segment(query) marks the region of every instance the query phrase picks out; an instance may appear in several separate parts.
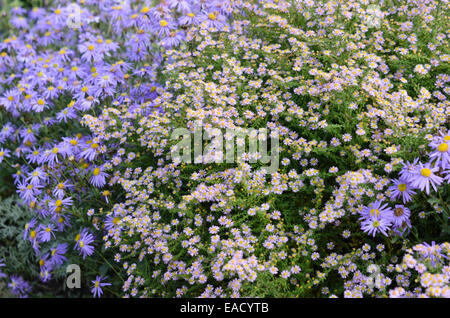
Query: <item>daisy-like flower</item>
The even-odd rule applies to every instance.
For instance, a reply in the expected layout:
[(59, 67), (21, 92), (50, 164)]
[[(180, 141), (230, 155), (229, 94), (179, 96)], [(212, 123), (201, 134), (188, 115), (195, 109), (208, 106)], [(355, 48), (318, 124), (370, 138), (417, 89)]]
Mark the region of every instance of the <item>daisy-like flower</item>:
[(47, 177), (47, 175), (43, 169), (39, 167), (30, 173), (26, 179), (30, 184), (37, 186), (41, 184), (41, 182), (46, 181)]
[(22, 277), (14, 275), (10, 275), (11, 282), (7, 285), (10, 289), (12, 294), (18, 296), (22, 297), (26, 297), (28, 292), (32, 289), (29, 283), (25, 281)]
[(50, 241), (52, 236), (55, 237), (54, 233), (55, 227), (52, 223), (49, 224), (45, 226), (44, 225), (40, 226), (40, 230), (38, 233), (38, 238), (40, 242), (46, 242)]
[(68, 245), (67, 243), (63, 243), (61, 244), (60, 244), (50, 250), (50, 257), (51, 255), (50, 261), (54, 266), (57, 265), (62, 265), (66, 259), (67, 258), (63, 255), (67, 252)]
[(389, 218), (392, 213), (392, 209), (388, 207), (388, 204), (381, 204), (384, 203), (380, 200), (378, 200), (363, 208), (360, 213), (361, 214), (361, 218), (359, 219), (380, 218)]
[(52, 213), (59, 213), (64, 207), (71, 206), (73, 203), (73, 201), (71, 197), (66, 197), (68, 198), (62, 198), (55, 200), (50, 203), (50, 209)]
[(446, 169), (450, 167), (450, 141), (446, 141), (442, 140), (442, 142), (441, 142), (434, 147), (436, 149), (430, 155), (430, 161), (435, 161), (435, 165), (444, 168), (442, 169)]
[(76, 243), (74, 249), (77, 249), (83, 257), (84, 260), (86, 256), (91, 256), (94, 252), (94, 248), (91, 244), (95, 241), (93, 234), (89, 233), (88, 229), (84, 228), (79, 235), (78, 233), (75, 239)]
[(392, 212), (391, 220), (394, 227), (398, 228), (406, 225), (406, 226), (410, 227), (410, 217), (411, 213), (409, 209), (403, 205), (396, 205)]
[(432, 167), (430, 163), (423, 164), (419, 163), (410, 181), (411, 181), (412, 186), (426, 192), (427, 196), (430, 191), (430, 184), (436, 192), (437, 191), (437, 187), (442, 183), (443, 179), (435, 174), (439, 169), (439, 167)]
[(97, 155), (98, 154), (98, 150), (100, 146), (98, 143), (92, 142), (86, 143), (86, 147), (79, 155), (79, 157), (84, 159), (88, 161), (92, 161)]
[(110, 286), (112, 284), (103, 282), (101, 282), (107, 278), (108, 277), (105, 277), (97, 276), (95, 280), (92, 281), (93, 285), (91, 292), (93, 295), (93, 297), (101, 297), (101, 296), (103, 293), (102, 287), (106, 286)]
[(8, 149), (0, 148), (0, 164), (4, 159), (5, 158), (6, 158), (10, 156), (9, 153), (10, 155), (10, 151)]
[(91, 178), (90, 179), (91, 184), (98, 188), (100, 188), (104, 186), (106, 182), (106, 177), (108, 177), (108, 174), (103, 171), (103, 167), (95, 167), (97, 168), (93, 169)]
[(371, 218), (364, 220), (361, 224), (361, 229), (374, 237), (377, 233), (381, 233), (386, 236), (388, 236), (388, 233), (387, 233), (390, 229), (391, 223), (389, 219), (381, 217), (371, 217)]
[(410, 178), (414, 178), (415, 174), (415, 173), (419, 159), (420, 158), (416, 158), (412, 163), (409, 162), (403, 163), (403, 167), (399, 174), (402, 178), (404, 180), (409, 181)]
[(393, 185), (388, 188), (388, 190), (391, 193), (390, 198), (393, 201), (401, 197), (404, 203), (410, 202), (412, 200), (412, 196), (415, 195), (415, 191), (412, 190), (412, 186), (409, 183), (409, 182), (400, 178), (401, 179), (392, 180)]

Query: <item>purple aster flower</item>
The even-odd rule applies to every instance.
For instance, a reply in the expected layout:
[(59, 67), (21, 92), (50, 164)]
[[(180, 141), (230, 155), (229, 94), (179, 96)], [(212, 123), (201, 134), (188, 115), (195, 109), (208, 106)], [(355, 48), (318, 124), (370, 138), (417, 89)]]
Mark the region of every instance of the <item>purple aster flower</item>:
[(0, 148), (0, 164), (4, 159), (5, 158), (11, 157), (10, 156), (10, 150), (2, 148)]
[(87, 62), (91, 62), (98, 61), (103, 59), (103, 52), (98, 48), (100, 48), (98, 44), (93, 42), (86, 42), (79, 45), (78, 44), (78, 48), (81, 54), (81, 58)]
[(23, 141), (22, 141), (24, 144), (29, 143), (33, 143), (37, 141), (36, 137), (35, 137), (33, 129), (29, 128), (25, 128), (20, 131), (20, 135), (23, 139)]
[(76, 244), (74, 249), (77, 249), (83, 257), (83, 259), (87, 256), (91, 256), (94, 252), (94, 248), (91, 244), (94, 242), (94, 238), (93, 234), (89, 233), (88, 228), (87, 230), (86, 228), (81, 231), (82, 232), (75, 237)]
[(435, 165), (444, 168), (442, 169), (446, 169), (450, 167), (450, 141), (445, 142), (443, 139), (439, 144), (435, 145), (435, 151), (432, 152), (429, 157), (430, 157), (430, 161), (435, 161)]
[(63, 198), (52, 201), (51, 201), (49, 206), (52, 213), (58, 213), (65, 207), (71, 206), (73, 203), (73, 201), (71, 197), (66, 197), (68, 198)]
[(39, 241), (42, 242), (46, 242), (50, 241), (52, 236), (55, 238), (55, 234), (53, 233), (55, 229), (55, 226), (51, 223), (44, 226), (44, 225), (39, 226), (39, 231), (37, 235)]
[(400, 197), (402, 197), (403, 203), (411, 202), (412, 198), (412, 196), (416, 194), (415, 193), (412, 189), (412, 187), (409, 183), (409, 182), (401, 178), (396, 180), (392, 180), (393, 185), (388, 188), (388, 190), (391, 193), (390, 198), (393, 201), (399, 198)]
[(13, 134), (15, 130), (15, 127), (9, 122), (5, 124), (0, 131), (0, 143), (2, 143), (6, 141), (6, 139), (10, 138)]
[(167, 4), (169, 8), (173, 8), (180, 12), (189, 12), (191, 9), (191, 5), (192, 1), (184, 0), (167, 0)]
[(24, 17), (20, 16), (14, 16), (10, 21), (13, 26), (19, 29), (27, 29), (29, 26), (26, 19)]
[(118, 223), (121, 219), (119, 217), (107, 216), (104, 222), (105, 229), (109, 231), (110, 230), (117, 226)]
[(91, 178), (90, 179), (90, 183), (95, 186), (95, 187), (100, 188), (104, 186), (106, 182), (106, 177), (108, 177), (108, 174), (103, 171), (103, 167), (97, 167), (93, 169)]
[(404, 227), (405, 226), (409, 227), (411, 226), (410, 221), (410, 217), (411, 213), (409, 209), (403, 205), (395, 205), (395, 207), (392, 213), (391, 219), (392, 223), (392, 225), (396, 228)]
[(195, 26), (202, 22), (199, 16), (191, 12), (190, 12), (185, 15), (181, 17), (180, 16), (179, 23), (181, 25), (193, 25)]
[(40, 278), (43, 282), (47, 282), (51, 280), (52, 276), (51, 275), (51, 269), (46, 267), (42, 267), (40, 273)]
[(85, 144), (85, 148), (84, 149), (79, 155), (79, 157), (84, 159), (88, 161), (93, 161), (97, 155), (98, 154), (99, 144), (91, 141)]
[(39, 190), (43, 187), (42, 186), (34, 185), (30, 183), (31, 184), (25, 184), (25, 182), (19, 182), (18, 186), (16, 187), (18, 188), (17, 192), (24, 201), (25, 203), (29, 203), (35, 200), (36, 196), (38, 196), (43, 191)]
[(160, 20), (155, 23), (154, 28), (155, 31), (159, 36), (160, 37), (168, 36), (172, 31), (176, 29), (176, 25), (174, 21), (173, 20), (169, 18), (165, 18)]
[(431, 163), (427, 163), (425, 164), (419, 163), (413, 175), (410, 180), (412, 186), (426, 192), (428, 195), (430, 190), (430, 183), (435, 191), (437, 191), (437, 187), (442, 183), (443, 179), (433, 173), (439, 171), (439, 167), (431, 167)]
[(173, 31), (166, 37), (161, 40), (161, 45), (166, 48), (170, 48), (178, 45), (183, 41), (185, 40), (185, 36), (183, 31), (179, 31), (177, 32)]
[(20, 92), (17, 90), (9, 90), (3, 95), (5, 96), (0, 97), (0, 105), (3, 105), (6, 109), (7, 111), (12, 112), (16, 109), (20, 100), (21, 96)]
[(52, 193), (53, 193), (54, 196), (59, 199), (63, 198), (67, 190), (73, 189), (75, 187), (66, 180), (63, 182), (61, 182), (57, 184)]
[(37, 221), (35, 218), (33, 218), (29, 221), (31, 222), (26, 223), (24, 229), (23, 240), (25, 240), (28, 236), (28, 234), (30, 230), (31, 229), (36, 225)]
[(8, 285), (8, 286), (11, 290), (11, 294), (21, 297), (27, 297), (28, 292), (32, 289), (29, 283), (25, 281), (22, 277), (14, 275), (10, 276), (11, 281)]
[(97, 276), (95, 280), (92, 281), (93, 285), (91, 292), (93, 295), (93, 297), (101, 297), (101, 296), (103, 293), (103, 291), (101, 287), (108, 286), (109, 286), (112, 284), (101, 282), (107, 278), (108, 277), (105, 277)]
[(420, 158), (416, 158), (411, 164), (408, 160), (407, 164), (403, 163), (403, 167), (399, 174), (402, 178), (404, 180), (408, 181), (411, 179), (409, 178), (414, 178), (415, 174), (415, 173), (419, 159)]
[(65, 123), (70, 120), (79, 117), (74, 109), (75, 108), (67, 107), (66, 108), (57, 113), (57, 114), (56, 118), (58, 122), (65, 122)]
[(60, 244), (50, 250), (50, 254), (51, 256), (50, 261), (54, 266), (58, 265), (62, 265), (66, 260), (66, 258), (64, 255), (67, 251), (68, 245), (67, 243), (63, 243), (61, 244)]
[(386, 218), (372, 217), (361, 222), (361, 229), (374, 237), (377, 233), (381, 232), (383, 235), (388, 236), (387, 232), (390, 230), (391, 223), (389, 219)]
[(375, 218), (385, 218), (389, 219), (392, 213), (392, 209), (388, 207), (388, 204), (383, 204), (382, 206), (382, 201), (378, 200), (363, 208), (360, 212), (361, 216), (360, 220), (364, 219)]
[(45, 182), (47, 179), (47, 174), (39, 167), (29, 174), (28, 176), (25, 180), (31, 184), (37, 186), (38, 186), (42, 183), (40, 182)]
[(204, 12), (200, 17), (200, 19), (204, 25), (208, 28), (214, 28), (218, 30), (220, 30), (226, 25), (227, 25), (226, 21), (226, 17), (218, 12), (219, 11), (214, 11), (212, 12)]

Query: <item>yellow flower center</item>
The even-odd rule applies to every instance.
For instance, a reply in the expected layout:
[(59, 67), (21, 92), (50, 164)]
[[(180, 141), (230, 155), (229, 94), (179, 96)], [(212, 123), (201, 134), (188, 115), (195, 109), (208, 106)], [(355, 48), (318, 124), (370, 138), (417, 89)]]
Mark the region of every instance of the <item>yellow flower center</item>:
[(425, 177), (430, 177), (432, 173), (432, 171), (431, 170), (427, 168), (423, 168), (422, 170), (421, 168), (421, 175)]
[(437, 148), (438, 151), (441, 152), (447, 152), (449, 148), (448, 144), (446, 143), (441, 143)]
[(36, 230), (35, 232), (34, 230), (30, 232), (30, 236), (33, 240), (36, 236)]
[(193, 13), (188, 13), (187, 16), (191, 17), (191, 18), (195, 16)]
[(148, 13), (150, 10), (148, 7), (143, 7), (145, 8), (142, 8), (140, 12), (144, 14)]
[(100, 169), (99, 168), (95, 168), (93, 172), (93, 175), (96, 176), (100, 174)]
[(42, 106), (43, 105), (45, 104), (44, 100), (40, 99), (38, 99), (37, 103)]
[(376, 220), (372, 223), (373, 227), (375, 227), (376, 228), (380, 226), (380, 222), (377, 220)]
[(379, 215), (379, 210), (377, 209), (371, 209), (370, 211), (370, 215), (373, 216), (374, 216), (375, 213), (378, 217)]
[(94, 49), (94, 45), (90, 45), (86, 48), (90, 51), (93, 51)]
[(96, 149), (100, 146), (96, 143), (92, 143), (91, 146), (91, 148)]
[(55, 201), (55, 205), (56, 207), (60, 207), (62, 205), (62, 201), (59, 199)]
[(406, 184), (399, 184), (398, 186), (398, 190), (402, 192), (404, 192), (407, 188)]
[(81, 237), (80, 233), (79, 235), (78, 233), (75, 238), (75, 241), (79, 241)]
[(52, 149), (52, 153), (54, 154), (57, 154), (59, 150), (57, 147), (55, 147)]
[(445, 142), (446, 141), (450, 141), (450, 135), (448, 135), (443, 138)]
[(113, 217), (113, 224), (116, 225), (117, 225), (120, 220), (120, 218), (119, 217), (115, 217), (114, 219)]
[(45, 265), (45, 261), (42, 259), (40, 259), (39, 262), (39, 264), (41, 267)]
[(168, 24), (169, 23), (165, 20), (161, 20), (160, 22), (160, 26), (162, 27), (166, 27)]
[(209, 13), (208, 16), (209, 19), (212, 20), (216, 20), (216, 15), (213, 13)]

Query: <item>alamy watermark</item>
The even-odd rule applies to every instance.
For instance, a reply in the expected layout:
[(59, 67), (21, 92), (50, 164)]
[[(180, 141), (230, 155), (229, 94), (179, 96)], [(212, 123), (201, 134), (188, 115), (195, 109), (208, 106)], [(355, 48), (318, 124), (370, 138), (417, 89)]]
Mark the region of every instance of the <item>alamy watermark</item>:
[(192, 129), (184, 128), (175, 128), (171, 135), (171, 140), (178, 140), (178, 143), (172, 146), (171, 151), (171, 158), (175, 164), (184, 163), (193, 164), (198, 164), (247, 162), (260, 165), (261, 172), (272, 174), (278, 170), (279, 164), (279, 134), (278, 130), (270, 130), (266, 128), (255, 129), (251, 128), (222, 129), (214, 128), (204, 128), (201, 122), (197, 122)]
[(81, 8), (78, 4), (74, 3), (71, 4), (66, 7), (68, 15), (67, 23), (67, 26), (72, 29), (79, 29), (81, 26)]
[(378, 28), (381, 26), (381, 22), (383, 17), (383, 13), (378, 5), (372, 4), (367, 7), (366, 12), (365, 18), (365, 22), (369, 28)]
[(75, 264), (69, 264), (66, 269), (66, 273), (69, 274), (66, 279), (65, 286), (70, 289), (79, 288), (81, 288), (81, 271), (79, 265)]
[(381, 274), (381, 270), (379, 266), (375, 264), (370, 264), (367, 269), (367, 271), (370, 275), (367, 277), (366, 284), (369, 288), (373, 288), (375, 287), (381, 290), (382, 286), (382, 280), (383, 276)]

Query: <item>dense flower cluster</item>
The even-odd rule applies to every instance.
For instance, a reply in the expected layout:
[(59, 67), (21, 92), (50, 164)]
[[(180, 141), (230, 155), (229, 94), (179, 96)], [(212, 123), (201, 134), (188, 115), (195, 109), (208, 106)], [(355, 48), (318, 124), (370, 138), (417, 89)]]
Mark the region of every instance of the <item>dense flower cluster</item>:
[[(35, 249), (42, 282), (53, 280), (68, 261), (83, 263), (90, 274), (91, 293), (98, 298), (105, 292), (128, 297), (239, 297), (243, 296), (324, 297), (449, 297), (450, 136), (449, 124), (447, 30), (446, 18), (437, 13), (449, 9), (447, 1), (406, 1), (397, 5), (365, 1), (341, 1), (278, 0), (240, 1), (164, 0), (153, 6), (148, 2), (83, 0), (76, 5), (60, 0), (50, 9), (10, 10), (10, 33), (0, 44), (0, 123), (0, 178), (11, 178), (22, 202), (36, 213), (26, 225), (23, 236)], [(172, 160), (180, 140), (173, 137), (178, 127), (187, 130), (196, 143), (207, 145), (206, 135), (225, 133), (225, 140), (235, 142), (229, 133), (254, 128), (256, 136), (279, 141), (270, 154), (276, 171), (268, 173), (262, 149), (247, 148), (230, 163), (217, 160), (226, 156), (221, 146), (199, 154), (193, 152), (191, 161)], [(30, 284), (12, 273), (8, 278), (13, 293), (21, 297), (30, 291)], [(244, 145), (251, 137), (235, 140)]]

